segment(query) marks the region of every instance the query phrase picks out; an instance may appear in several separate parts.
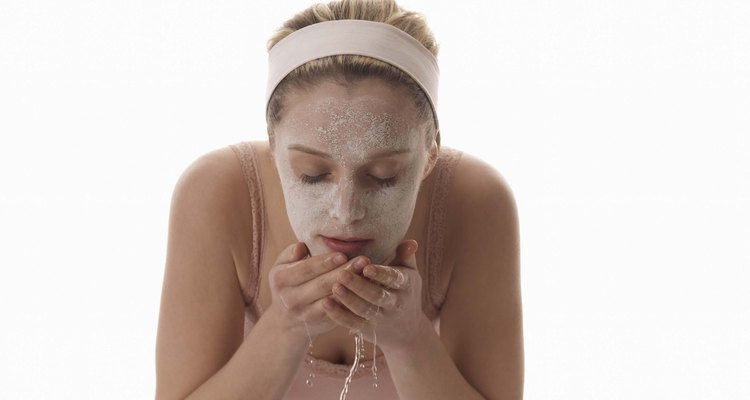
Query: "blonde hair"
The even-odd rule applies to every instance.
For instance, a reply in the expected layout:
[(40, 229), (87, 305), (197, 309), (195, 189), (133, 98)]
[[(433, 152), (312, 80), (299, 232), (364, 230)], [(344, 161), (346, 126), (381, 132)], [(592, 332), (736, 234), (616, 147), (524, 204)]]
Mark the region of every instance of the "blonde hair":
[[(266, 115), (269, 139), (272, 147), (274, 143), (274, 127), (280, 121), (283, 111), (284, 97), (292, 87), (302, 88), (312, 86), (326, 79), (345, 85), (358, 78), (371, 77), (378, 77), (395, 86), (406, 90), (414, 99), (418, 116), (427, 132), (427, 142), (428, 149), (433, 140), (440, 146), (440, 136), (435, 124), (434, 112), (425, 93), (413, 79), (398, 68), (379, 60), (365, 56), (355, 55), (335, 55), (310, 61), (292, 71), (280, 83), (269, 100)], [(335, 20), (355, 19), (386, 23), (402, 30), (416, 39), (436, 57), (438, 52), (438, 45), (422, 14), (402, 9), (394, 0), (341, 0), (316, 4), (304, 10), (285, 22), (269, 40), (267, 45), (268, 51), (277, 43), (295, 31), (316, 23)]]

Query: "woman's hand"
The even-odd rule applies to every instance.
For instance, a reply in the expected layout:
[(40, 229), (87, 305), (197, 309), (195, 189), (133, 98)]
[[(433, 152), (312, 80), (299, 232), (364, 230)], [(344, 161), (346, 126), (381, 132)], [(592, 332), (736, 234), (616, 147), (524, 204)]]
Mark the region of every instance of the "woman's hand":
[(329, 318), (323, 307), (322, 303), (331, 294), (331, 288), (336, 281), (339, 273), (346, 269), (354, 269), (355, 265), (360, 267), (369, 264), (369, 258), (362, 256), (347, 261), (347, 257), (343, 253), (334, 252), (316, 256), (309, 256), (309, 251), (303, 243), (296, 243), (286, 248), (278, 257), (274, 265), (269, 272), (269, 279), (272, 301), (269, 311), (280, 316), (283, 327), (306, 339), (309, 330), (310, 338), (313, 338), (336, 327), (336, 323)]
[(424, 318), (421, 302), (421, 279), (416, 264), (417, 241), (410, 240), (401, 243), (397, 249), (395, 259), (391, 262), (392, 266), (368, 264), (362, 268), (337, 272), (338, 282), (333, 285), (333, 298), (326, 299), (323, 304), (330, 320), (353, 331), (360, 331), (364, 338), (370, 342), (374, 341), (373, 328), (377, 336), (377, 344), (382, 348), (407, 346), (416, 338)]

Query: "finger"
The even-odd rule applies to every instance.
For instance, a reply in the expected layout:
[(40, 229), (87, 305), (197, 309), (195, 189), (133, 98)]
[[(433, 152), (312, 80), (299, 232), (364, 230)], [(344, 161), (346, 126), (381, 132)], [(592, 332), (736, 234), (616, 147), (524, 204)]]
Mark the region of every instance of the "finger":
[(302, 304), (308, 304), (331, 295), (332, 287), (336, 283), (339, 276), (342, 272), (352, 273), (355, 269), (354, 265), (368, 265), (369, 259), (364, 256), (358, 256), (342, 265), (342, 266), (331, 268), (331, 270), (301, 284), (295, 288), (293, 301)]
[(310, 253), (307, 247), (304, 242), (296, 242), (286, 247), (279, 255), (274, 265), (285, 264), (291, 263), (302, 259)]
[(369, 313), (370, 306), (388, 308), (392, 308), (396, 302), (396, 296), (379, 284), (361, 276), (353, 274), (348, 271), (340, 271), (338, 281), (333, 288), (339, 299), (346, 299), (349, 294), (363, 300), (367, 305), (353, 298), (351, 310), (363, 317), (366, 317), (365, 313)]
[(406, 274), (397, 268), (372, 264), (365, 266), (363, 273), (364, 276), (377, 282), (384, 286), (393, 289), (402, 289), (406, 287), (408, 283), (408, 274)]
[(323, 307), (329, 318), (339, 325), (350, 329), (350, 331), (368, 332), (367, 327), (371, 325), (369, 321), (355, 314), (345, 306), (336, 302), (333, 298), (327, 298), (323, 303)]
[(418, 249), (418, 242), (414, 240), (408, 240), (401, 243), (398, 247), (396, 253), (396, 257), (394, 261), (390, 265), (404, 266), (412, 268), (417, 270), (416, 257), (416, 253)]
[(417, 269), (416, 258), (415, 254), (416, 254), (418, 247), (418, 243), (414, 240), (407, 240), (401, 242), (397, 247), (395, 252), (391, 255), (392, 256), (382, 263), (383, 265), (404, 266)]
[(343, 285), (337, 283), (334, 285), (333, 294), (338, 301), (352, 312), (363, 319), (370, 320), (377, 314), (379, 314), (380, 307), (362, 298), (348, 289)]
[(366, 256), (357, 256), (351, 260), (343, 269), (350, 271), (355, 274), (361, 274), (361, 273), (365, 266), (371, 263), (371, 260)]
[(326, 296), (312, 303), (306, 308), (301, 313), (301, 318), (306, 321), (311, 322), (320, 322), (321, 320), (328, 319), (326, 310), (324, 306)]
[(342, 253), (337, 252), (316, 256), (310, 257), (306, 259), (294, 262), (288, 265), (280, 275), (283, 274), (283, 283), (287, 286), (298, 286), (310, 281), (319, 276), (335, 269), (347, 262), (347, 257)]

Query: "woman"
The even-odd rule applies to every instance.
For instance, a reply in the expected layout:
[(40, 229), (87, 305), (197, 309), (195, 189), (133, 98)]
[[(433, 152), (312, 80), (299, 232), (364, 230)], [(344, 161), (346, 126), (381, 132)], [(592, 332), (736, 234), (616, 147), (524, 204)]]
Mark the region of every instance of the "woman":
[[(453, 149), (441, 148), (437, 114), (437, 46), (421, 15), (403, 10), (392, 1), (350, 1), (314, 5), (288, 21), (269, 42), (269, 81), (267, 99), (268, 142), (243, 142), (203, 155), (185, 170), (175, 187), (171, 206), (168, 247), (156, 350), (157, 398), (330, 399), (348, 393), (359, 399), (521, 399), (523, 391), (523, 350), (517, 213), (511, 190), (498, 172), (477, 158)], [(356, 347), (353, 333), (365, 340)]]

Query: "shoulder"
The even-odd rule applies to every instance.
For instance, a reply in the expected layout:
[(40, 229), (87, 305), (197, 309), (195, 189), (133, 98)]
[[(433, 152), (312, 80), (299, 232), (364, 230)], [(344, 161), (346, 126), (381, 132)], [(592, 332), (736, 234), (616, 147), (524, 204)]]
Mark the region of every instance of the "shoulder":
[(210, 204), (217, 205), (227, 205), (231, 198), (232, 193), (236, 190), (235, 186), (238, 180), (242, 182), (242, 176), (238, 161), (229, 146), (210, 151), (197, 157), (187, 166), (178, 179), (175, 185), (174, 196), (187, 197), (195, 201), (199, 201), (206, 205)]
[[(456, 189), (462, 188), (476, 190), (493, 192), (504, 197), (512, 197), (512, 192), (509, 184), (503, 175), (493, 166), (488, 162), (466, 152), (463, 152), (455, 168), (454, 174), (456, 178), (454, 181)], [(479, 192), (483, 194), (488, 194), (485, 192)]]
[(218, 235), (228, 235), (228, 240), (236, 236), (237, 230), (242, 228), (242, 219), (243, 206), (246, 202), (247, 194), (246, 184), (238, 158), (230, 146), (220, 148), (209, 151), (195, 158), (184, 170), (176, 182), (172, 196), (171, 204), (173, 216), (192, 219), (206, 230)]
[(451, 183), (449, 204), (451, 211), (450, 223), (459, 237), (468, 240), (476, 239), (478, 235), (483, 236), (497, 234), (505, 231), (517, 229), (517, 207), (514, 195), (510, 185), (505, 177), (491, 164), (469, 153), (463, 152), (455, 166)]
[(188, 182), (201, 179), (206, 180), (218, 179), (221, 181), (235, 177), (241, 176), (240, 164), (237, 156), (230, 146), (226, 146), (205, 152), (197, 157), (189, 163), (178, 180), (178, 185), (184, 182)]

